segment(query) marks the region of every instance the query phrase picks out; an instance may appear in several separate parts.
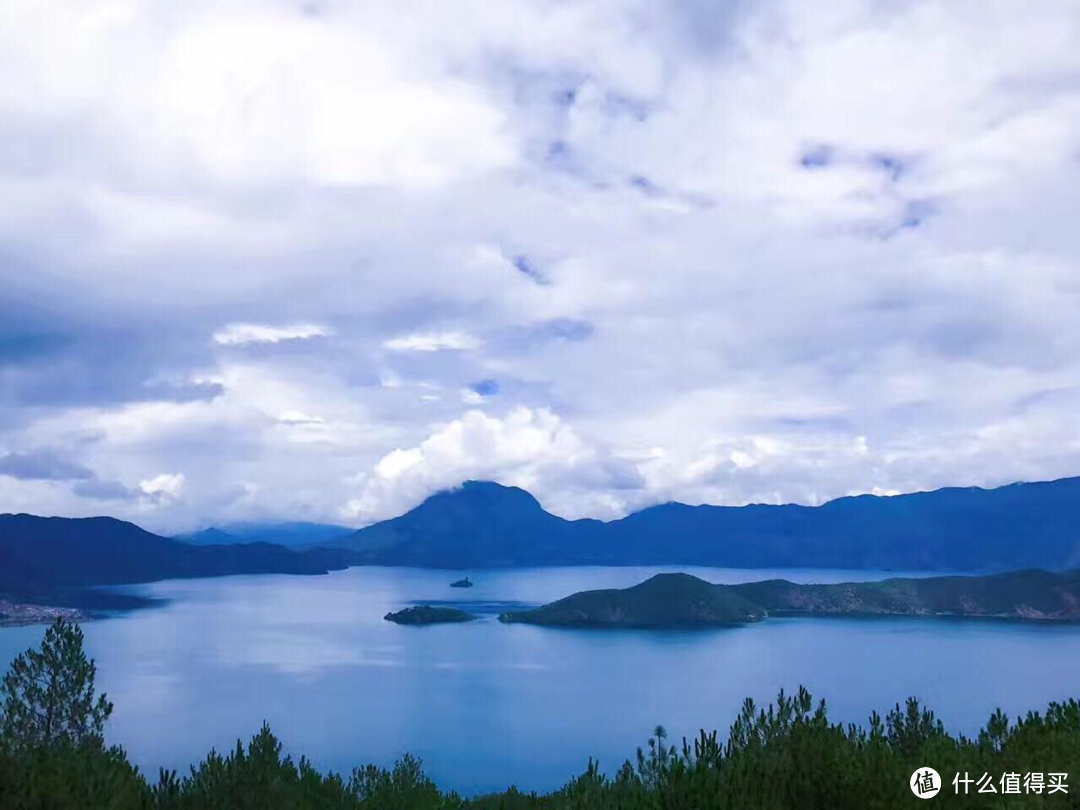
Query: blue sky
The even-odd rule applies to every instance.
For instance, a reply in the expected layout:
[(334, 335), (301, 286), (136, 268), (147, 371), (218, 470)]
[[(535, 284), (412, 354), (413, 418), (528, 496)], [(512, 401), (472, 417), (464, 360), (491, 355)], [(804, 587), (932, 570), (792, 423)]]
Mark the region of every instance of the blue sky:
[(0, 321), (0, 510), (72, 515), (111, 513), (166, 532), (237, 520), (313, 519), (360, 525), (404, 511), (433, 491), (475, 477), (522, 485), (562, 515), (610, 518), (657, 501), (815, 503), (852, 492), (889, 492), (1080, 475), (1080, 199), (1080, 9), (1075, 2), (535, 2), (146, 2), (0, 2)]

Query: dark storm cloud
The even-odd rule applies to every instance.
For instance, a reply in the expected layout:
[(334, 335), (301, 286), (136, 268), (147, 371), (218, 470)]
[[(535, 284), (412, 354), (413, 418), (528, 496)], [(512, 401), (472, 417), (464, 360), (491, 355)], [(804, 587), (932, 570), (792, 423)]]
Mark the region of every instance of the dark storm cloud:
[(88, 480), (94, 478), (94, 473), (83, 465), (67, 460), (50, 450), (37, 450), (28, 452), (13, 452), (0, 454), (0, 474), (23, 480), (54, 480), (58, 481), (75, 480)]
[(72, 489), (75, 495), (80, 497), (94, 500), (123, 501), (133, 500), (139, 498), (139, 493), (129, 488), (119, 481), (106, 481), (93, 479), (76, 483)]
[(213, 398), (221, 393), (221, 385), (188, 380), (193, 371), (208, 364), (212, 357), (204, 328), (199, 328), (198, 323), (170, 323), (164, 313), (160, 321), (131, 311), (79, 310), (79, 298), (64, 298), (46, 309), (39, 305), (0, 299), (0, 407), (63, 407), (101, 405), (154, 400), (181, 402)]

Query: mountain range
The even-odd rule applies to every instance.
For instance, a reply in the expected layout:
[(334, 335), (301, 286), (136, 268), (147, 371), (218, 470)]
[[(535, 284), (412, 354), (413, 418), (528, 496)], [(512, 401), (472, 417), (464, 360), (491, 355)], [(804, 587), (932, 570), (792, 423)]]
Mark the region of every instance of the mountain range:
[(354, 529), (337, 525), (308, 522), (288, 522), (268, 523), (246, 522), (212, 526), (201, 530), (174, 536), (176, 540), (198, 545), (220, 545), (259, 542), (269, 543), (294, 548), (322, 545), (354, 533)]
[(669, 503), (651, 507), (614, 521), (567, 520), (546, 512), (534, 497), (522, 489), (472, 480), (457, 488), (437, 493), (406, 514), (364, 528), (326, 545), (355, 552), (355, 563), (458, 568), (564, 565), (694, 565), (728, 567), (812, 567), (919, 570), (1004, 570), (1026, 568), (1064, 569), (1080, 565), (1080, 477), (1046, 482), (1012, 484), (994, 489), (952, 488), (894, 496), (862, 495), (837, 499), (819, 506), (757, 504), (737, 507)]
[(319, 574), (346, 567), (353, 555), (341, 550), (315, 549), (296, 551), (268, 543), (197, 546), (152, 534), (131, 523), (107, 517), (73, 519), (4, 513), (0, 518), (0, 593), (24, 600), (83, 606), (103, 606), (121, 600), (90, 590), (89, 586), (144, 582), (165, 579), (260, 573)]
[(800, 567), (867, 569), (986, 571), (1034, 568), (1061, 570), (1080, 566), (1080, 477), (1047, 482), (1014, 484), (994, 489), (952, 488), (890, 497), (862, 496), (841, 498), (819, 506), (781, 505), (717, 506), (657, 505), (614, 521), (567, 520), (545, 511), (533, 496), (519, 488), (475, 480), (435, 494), (404, 515), (343, 535), (334, 527), (294, 530), (292, 537), (324, 533), (319, 545), (295, 548), (264, 542), (235, 542), (239, 537), (218, 532), (200, 537), (218, 543), (199, 545), (154, 535), (130, 523), (106, 517), (75, 519), (0, 514), (0, 594), (60, 604), (106, 598), (87, 586), (248, 573), (316, 574), (360, 564), (467, 569), (525, 566), (588, 565), (688, 565), (755, 568)]

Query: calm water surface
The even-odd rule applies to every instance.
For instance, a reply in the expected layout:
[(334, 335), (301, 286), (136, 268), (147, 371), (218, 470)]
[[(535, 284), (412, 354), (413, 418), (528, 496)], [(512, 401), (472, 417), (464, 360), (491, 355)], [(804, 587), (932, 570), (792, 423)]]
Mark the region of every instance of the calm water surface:
[[(130, 589), (165, 601), (162, 606), (86, 624), (87, 645), (99, 668), (98, 681), (117, 706), (108, 727), (108, 741), (124, 745), (133, 761), (152, 776), (160, 765), (183, 771), (212, 747), (227, 750), (267, 720), (292, 754), (306, 754), (321, 768), (345, 771), (368, 761), (388, 765), (405, 751), (417, 754), (439, 786), (469, 794), (508, 787), (543, 790), (560, 786), (593, 756), (612, 771), (646, 739), (656, 722), (667, 726), (674, 740), (703, 726), (726, 730), (747, 695), (765, 703), (780, 689), (804, 685), (828, 702), (833, 720), (864, 722), (870, 712), (914, 694), (934, 708), (951, 730), (972, 732), (999, 706), (1011, 715), (1080, 693), (1080, 626), (1052, 626), (976, 620), (890, 619), (773, 619), (747, 627), (701, 631), (581, 631), (498, 624), (500, 610), (542, 603), (587, 588), (628, 586), (666, 568), (579, 568), (468, 572), (477, 585), (469, 591), (447, 588), (460, 573), (416, 569), (356, 568), (322, 577), (252, 576), (157, 583)], [(804, 583), (883, 578), (885, 571), (684, 569), (713, 582), (737, 582), (779, 576)], [(382, 620), (384, 613), (417, 602), (445, 602), (483, 615), (480, 622), (404, 628)], [(0, 660), (5, 664), (24, 648), (39, 643), (43, 627), (0, 629)]]

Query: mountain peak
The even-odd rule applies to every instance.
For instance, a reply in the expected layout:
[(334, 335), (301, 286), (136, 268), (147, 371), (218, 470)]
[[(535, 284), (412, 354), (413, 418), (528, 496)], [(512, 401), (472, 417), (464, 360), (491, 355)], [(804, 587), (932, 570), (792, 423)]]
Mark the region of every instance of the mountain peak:
[[(1025, 567), (1064, 568), (1080, 564), (1080, 542), (1074, 530), (1080, 515), (1076, 478), (1035, 485), (1009, 486), (993, 489), (945, 489), (890, 497), (842, 498), (820, 507), (756, 504), (738, 507), (694, 506), (668, 502), (615, 521), (569, 521), (545, 511), (534, 497), (522, 489), (493, 482), (472, 480), (434, 494), (404, 515), (371, 525), (332, 544), (357, 552), (359, 561), (374, 564), (463, 568), (550, 565), (698, 565), (732, 567), (789, 567), (985, 570)], [(678, 579), (662, 576), (649, 587), (667, 587)]]
[(226, 545), (238, 542), (238, 538), (216, 527), (212, 526), (202, 530), (175, 536), (174, 539), (193, 544), (200, 545)]
[(466, 480), (458, 486), (442, 490), (428, 497), (421, 506), (436, 505), (442, 506), (454, 502), (480, 508), (512, 508), (536, 510), (542, 510), (542, 506), (532, 494), (516, 486), (509, 486), (488, 480)]

